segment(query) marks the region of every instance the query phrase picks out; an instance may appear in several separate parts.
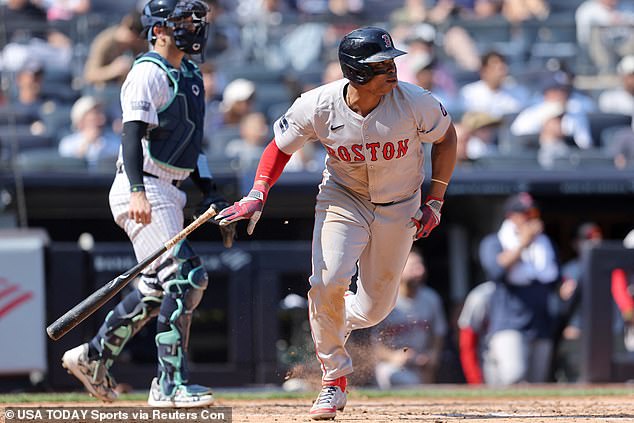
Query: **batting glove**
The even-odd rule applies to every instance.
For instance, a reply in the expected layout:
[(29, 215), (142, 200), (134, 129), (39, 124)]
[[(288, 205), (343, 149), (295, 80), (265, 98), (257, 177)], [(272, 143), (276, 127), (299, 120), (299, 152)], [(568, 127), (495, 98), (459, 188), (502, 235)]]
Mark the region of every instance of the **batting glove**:
[[(221, 196), (216, 194), (209, 194), (196, 206), (197, 210), (193, 217), (195, 219), (207, 211), (211, 206), (217, 213), (231, 205)], [(236, 232), (236, 224), (232, 224), (224, 226), (219, 226), (219, 222), (212, 218), (208, 222), (212, 223), (218, 226), (223, 240), (223, 244), (225, 248), (230, 248), (232, 247)]]
[(221, 227), (231, 224), (244, 219), (249, 219), (247, 227), (247, 233), (251, 236), (261, 215), (264, 204), (265, 196), (263, 192), (253, 189), (252, 189), (247, 196), (236, 202), (231, 206), (224, 209), (215, 217)]
[(435, 227), (439, 225), (441, 218), (441, 209), (444, 202), (442, 199), (434, 197), (428, 196), (425, 201), (422, 207), (416, 212), (415, 216), (411, 218), (411, 222), (409, 223), (409, 227), (416, 227), (416, 232), (414, 238), (416, 240), (427, 237)]

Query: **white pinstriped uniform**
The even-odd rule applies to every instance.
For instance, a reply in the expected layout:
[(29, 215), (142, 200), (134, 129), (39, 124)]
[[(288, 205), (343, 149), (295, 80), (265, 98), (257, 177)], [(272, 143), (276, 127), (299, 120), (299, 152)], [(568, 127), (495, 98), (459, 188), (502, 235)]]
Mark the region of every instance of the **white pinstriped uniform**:
[[(160, 178), (143, 177), (147, 198), (151, 205), (151, 223), (145, 225), (137, 223), (128, 217), (128, 209), (130, 197), (129, 181), (124, 168), (122, 173), (117, 173), (110, 191), (109, 200), (112, 213), (117, 224), (124, 229), (132, 242), (137, 260), (141, 261), (155, 251), (166, 241), (182, 230), (184, 222), (183, 209), (186, 203), (186, 193), (171, 184), (171, 180), (185, 180), (190, 172), (166, 167), (150, 158), (147, 140), (143, 139), (143, 170)], [(149, 62), (144, 62), (134, 65), (121, 88), (121, 104), (124, 123), (130, 121), (147, 121), (149, 129), (158, 125), (157, 111), (171, 100), (174, 90), (169, 86), (167, 74), (156, 64)], [(164, 258), (170, 255), (170, 250), (144, 270), (146, 274), (154, 273), (156, 267), (162, 263)], [(116, 168), (123, 168), (122, 154), (120, 150)]]
[[(414, 85), (402, 82), (381, 100), (377, 107), (364, 118), (355, 112), (344, 101), (344, 88), (349, 81), (342, 79), (303, 94), (274, 125), (275, 141), (282, 152), (290, 154), (298, 150), (307, 142), (321, 142), (328, 152), (322, 181), (317, 199), (312, 253), (313, 272), (310, 278), (309, 313), (313, 337), (325, 380), (333, 380), (352, 372), (351, 360), (344, 347), (346, 333), (350, 330), (370, 327), (384, 319), (395, 306), (400, 277), (413, 241), (415, 229), (407, 226), (421, 204), (420, 189), (424, 176), (424, 143), (432, 143), (442, 138), (450, 125), (451, 119), (443, 107), (429, 92)], [(359, 276), (356, 295), (343, 296), (356, 270), (357, 260), (359, 264)]]

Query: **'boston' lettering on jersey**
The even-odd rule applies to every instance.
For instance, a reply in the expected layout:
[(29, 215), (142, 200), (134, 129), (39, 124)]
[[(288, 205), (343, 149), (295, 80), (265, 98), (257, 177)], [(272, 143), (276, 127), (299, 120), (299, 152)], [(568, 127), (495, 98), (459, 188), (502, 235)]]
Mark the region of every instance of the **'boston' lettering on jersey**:
[(339, 146), (336, 150), (328, 146), (324, 146), (330, 156), (347, 162), (351, 161), (356, 162), (366, 161), (366, 158), (371, 161), (377, 161), (380, 154), (385, 161), (403, 157), (407, 154), (409, 139), (403, 140), (399, 140), (396, 144), (392, 142), (388, 142), (384, 143), (376, 142), (361, 144), (353, 144), (349, 147), (343, 146)]

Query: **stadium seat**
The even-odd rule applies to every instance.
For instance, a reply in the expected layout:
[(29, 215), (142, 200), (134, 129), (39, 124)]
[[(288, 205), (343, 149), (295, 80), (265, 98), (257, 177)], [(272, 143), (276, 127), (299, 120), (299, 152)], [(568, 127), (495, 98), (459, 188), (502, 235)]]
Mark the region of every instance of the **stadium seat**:
[(33, 133), (30, 125), (22, 125), (11, 127), (6, 126), (4, 127), (0, 126), (0, 141), (3, 150), (13, 157), (13, 152), (21, 152), (27, 150), (33, 149), (53, 147), (55, 143), (52, 137), (48, 134), (41, 134)]
[(82, 159), (63, 157), (60, 156), (56, 148), (43, 148), (20, 152), (16, 157), (15, 162), (16, 166), (24, 172), (83, 172), (87, 170), (86, 162)]
[(30, 111), (24, 110), (20, 110), (14, 107), (5, 106), (0, 108), (0, 126), (17, 125), (25, 125), (37, 120), (37, 116)]
[(496, 155), (484, 156), (474, 161), (473, 164), (476, 167), (498, 170), (519, 169), (535, 169), (540, 167), (540, 166), (537, 160), (537, 155), (536, 151), (523, 151), (525, 152), (520, 152)]
[(632, 116), (613, 113), (607, 113), (597, 112), (588, 114), (588, 118), (590, 126), (591, 135), (595, 146), (600, 147), (602, 144), (602, 135), (606, 129), (617, 127), (630, 126), (632, 122)]

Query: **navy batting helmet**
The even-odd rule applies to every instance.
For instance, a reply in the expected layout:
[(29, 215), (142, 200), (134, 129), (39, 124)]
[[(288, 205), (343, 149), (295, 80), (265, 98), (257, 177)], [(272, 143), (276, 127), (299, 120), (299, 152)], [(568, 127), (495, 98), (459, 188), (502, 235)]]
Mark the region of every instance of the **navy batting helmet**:
[(364, 84), (370, 81), (377, 74), (368, 63), (377, 63), (394, 58), (407, 53), (394, 48), (392, 39), (388, 32), (380, 28), (374, 27), (364, 27), (355, 30), (344, 36), (340, 43), (338, 54), (340, 63), (344, 77), (355, 83)]
[(144, 7), (141, 21), (144, 26), (144, 30), (148, 31), (148, 40), (154, 43), (155, 39), (152, 29), (155, 25), (165, 26), (173, 29), (173, 35), (175, 42), (177, 48), (189, 54), (203, 54), (207, 36), (207, 19), (208, 7), (206, 3), (200, 0), (152, 0)]

